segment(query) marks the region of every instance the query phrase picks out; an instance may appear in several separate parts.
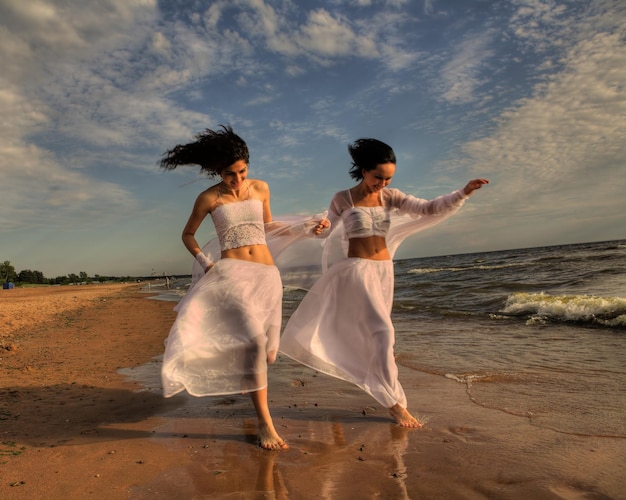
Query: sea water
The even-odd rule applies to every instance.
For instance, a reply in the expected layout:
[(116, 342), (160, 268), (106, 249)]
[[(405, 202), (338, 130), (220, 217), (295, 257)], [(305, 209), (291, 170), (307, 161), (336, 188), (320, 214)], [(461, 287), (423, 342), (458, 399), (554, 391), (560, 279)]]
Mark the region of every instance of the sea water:
[[(395, 291), (392, 318), (396, 331), (396, 355), (398, 364), (410, 370), (401, 372), (403, 386), (411, 383), (410, 371), (425, 372), (444, 377), (465, 385), (470, 398), (476, 404), (529, 418), (533, 424), (572, 434), (626, 438), (626, 241), (602, 242), (401, 260), (395, 261)], [(286, 290), (284, 298), (284, 314), (287, 319), (304, 295), (302, 291)]]

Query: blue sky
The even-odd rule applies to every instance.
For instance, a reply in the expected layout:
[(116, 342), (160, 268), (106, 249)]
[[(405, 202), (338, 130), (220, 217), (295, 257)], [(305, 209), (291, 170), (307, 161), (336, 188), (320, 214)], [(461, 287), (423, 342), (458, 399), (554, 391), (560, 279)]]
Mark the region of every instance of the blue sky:
[[(475, 194), (458, 215), (402, 244), (398, 258), (452, 254), (625, 238), (626, 199), (626, 1), (608, 0), (217, 0), (0, 0), (0, 261), (10, 260), (17, 270), (41, 270), (48, 278), (83, 271), (91, 275), (187, 274), (191, 261), (179, 238), (197, 194), (213, 182), (191, 167), (172, 172), (160, 171), (156, 164), (165, 150), (203, 130), (228, 122), (247, 142), (251, 151), (250, 174), (271, 184), (273, 214), (314, 213), (326, 208), (334, 192), (351, 187), (347, 144), (360, 137), (375, 137), (393, 145), (399, 160), (392, 186), (427, 199), (457, 189), (474, 177), (488, 177), (492, 183)], [(215, 234), (208, 219), (196, 235), (202, 243)]]

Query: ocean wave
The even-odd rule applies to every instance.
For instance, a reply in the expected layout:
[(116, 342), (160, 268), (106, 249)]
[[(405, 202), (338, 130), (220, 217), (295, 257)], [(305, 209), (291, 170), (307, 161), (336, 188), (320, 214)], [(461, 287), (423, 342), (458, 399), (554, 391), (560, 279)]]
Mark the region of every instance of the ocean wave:
[(511, 315), (531, 315), (526, 324), (533, 324), (555, 322), (572, 322), (622, 328), (626, 327), (626, 299), (618, 297), (600, 297), (584, 295), (573, 295), (551, 296), (544, 293), (516, 293), (508, 297), (504, 308), (500, 312)]
[(526, 267), (530, 264), (526, 262), (522, 262), (518, 263), (499, 264), (491, 265), (481, 265), (462, 267), (453, 267), (431, 268), (414, 268), (407, 271), (408, 274), (426, 274), (442, 272), (461, 272), (479, 270), (489, 270), (510, 268), (517, 267)]

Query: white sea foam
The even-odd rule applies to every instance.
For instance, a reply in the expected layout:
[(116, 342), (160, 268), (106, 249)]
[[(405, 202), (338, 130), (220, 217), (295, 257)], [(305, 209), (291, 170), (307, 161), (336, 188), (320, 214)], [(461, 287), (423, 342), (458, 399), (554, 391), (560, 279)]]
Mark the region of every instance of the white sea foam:
[(585, 322), (614, 327), (626, 327), (626, 299), (618, 297), (600, 297), (584, 295), (562, 296), (551, 296), (544, 293), (516, 293), (509, 296), (502, 312), (515, 315), (530, 314), (529, 323), (533, 324), (550, 321)]
[(472, 374), (464, 374), (458, 375), (451, 373), (446, 373), (444, 377), (466, 385), (470, 387), (473, 382), (487, 377), (486, 375)]

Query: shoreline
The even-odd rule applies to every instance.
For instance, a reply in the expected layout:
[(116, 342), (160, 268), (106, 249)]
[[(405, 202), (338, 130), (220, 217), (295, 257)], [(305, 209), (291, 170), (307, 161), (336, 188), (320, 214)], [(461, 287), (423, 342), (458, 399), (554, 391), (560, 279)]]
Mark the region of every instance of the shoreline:
[(400, 366), (400, 376), (414, 414), (427, 420), (424, 430), (407, 430), (394, 425), (383, 408), (351, 384), (321, 375), (282, 356), (269, 370), (270, 405), (277, 430), (290, 444), (289, 451), (269, 452), (256, 447), (256, 422), (249, 396), (240, 395), (196, 399), (183, 394), (165, 400), (156, 384), (137, 382), (136, 372), (158, 381), (159, 357), (175, 315), (172, 301), (146, 300), (149, 296), (138, 284), (74, 287), (65, 294), (45, 289), (12, 289), (0, 295), (0, 312), (5, 328), (0, 331), (0, 496), (5, 499), (32, 498), (200, 498), (205, 496), (247, 498), (592, 498), (626, 498), (626, 442), (622, 439), (577, 436), (535, 426), (530, 419), (475, 405), (469, 398), (464, 385), (441, 376), (411, 372)]

